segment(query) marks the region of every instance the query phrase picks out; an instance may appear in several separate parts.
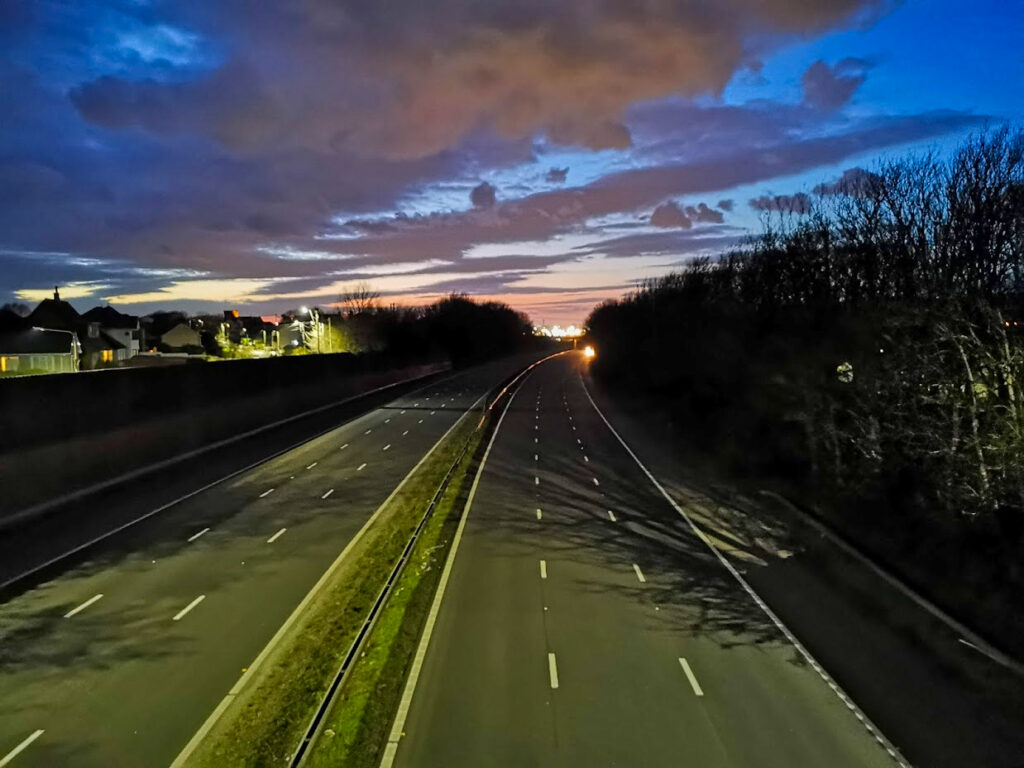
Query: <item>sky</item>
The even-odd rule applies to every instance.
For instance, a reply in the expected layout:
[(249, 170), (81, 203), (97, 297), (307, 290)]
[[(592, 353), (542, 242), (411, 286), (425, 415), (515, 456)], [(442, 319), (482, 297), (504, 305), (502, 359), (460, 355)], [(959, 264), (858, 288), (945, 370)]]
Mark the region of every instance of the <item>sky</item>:
[(539, 323), (580, 324), (594, 305), (700, 256), (723, 252), (759, 230), (761, 213), (774, 196), (806, 192), (889, 157), (931, 150), (946, 154), (968, 135), (1005, 122), (1024, 125), (1024, 0), (431, 0), (280, 0), (268, 4), (235, 0), (20, 0), (0, 7), (0, 300), (34, 304), (56, 286), (80, 311), (104, 302), (135, 315), (165, 309), (273, 314), (304, 304), (330, 305), (355, 284), (368, 283), (390, 303), (420, 304), (454, 291), (507, 302)]

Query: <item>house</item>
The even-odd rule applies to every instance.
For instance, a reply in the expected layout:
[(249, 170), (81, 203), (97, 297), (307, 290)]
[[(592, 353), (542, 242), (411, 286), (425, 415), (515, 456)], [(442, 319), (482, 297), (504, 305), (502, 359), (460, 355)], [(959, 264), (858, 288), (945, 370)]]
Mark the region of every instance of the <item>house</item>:
[(169, 330), (162, 334), (160, 338), (160, 346), (173, 350), (184, 350), (192, 347), (202, 349), (201, 334), (185, 322), (180, 322)]
[(22, 330), (0, 331), (0, 375), (39, 373), (66, 373), (78, 371), (80, 351), (77, 335), (73, 331), (61, 330), (52, 330), (28, 327)]
[(82, 319), (88, 322), (90, 326), (96, 323), (105, 335), (122, 346), (125, 359), (138, 355), (141, 350), (141, 330), (139, 318), (124, 314), (107, 305), (102, 307), (95, 307), (82, 315)]
[(92, 370), (105, 367), (110, 367), (126, 361), (131, 357), (125, 345), (115, 340), (103, 330), (98, 322), (88, 322), (78, 333), (82, 351), (81, 366), (83, 370)]
[[(59, 289), (55, 286), (53, 298), (42, 300), (25, 320), (27, 327), (32, 328), (70, 332), (77, 336), (77, 346), (80, 356), (78, 368), (88, 370), (122, 364), (132, 355), (133, 341), (136, 354), (138, 350), (138, 338), (132, 339), (133, 334), (138, 337), (138, 322), (133, 318), (122, 315), (111, 308), (96, 308), (85, 315), (80, 315), (71, 304), (60, 298)], [(103, 326), (108, 321), (116, 327), (114, 334), (123, 338), (124, 342), (118, 340)], [(133, 320), (135, 328), (131, 328)]]

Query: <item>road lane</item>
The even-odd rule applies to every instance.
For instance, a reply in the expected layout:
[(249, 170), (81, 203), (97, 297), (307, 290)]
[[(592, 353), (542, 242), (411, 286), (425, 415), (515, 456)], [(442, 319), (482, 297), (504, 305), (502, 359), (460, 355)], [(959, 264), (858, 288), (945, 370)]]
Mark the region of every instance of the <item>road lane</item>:
[[(611, 437), (593, 410), (581, 408), (573, 391), (579, 382), (569, 359), (542, 364), (517, 394), (481, 479), (404, 723), (395, 762), (403, 766), (539, 765), (886, 766), (894, 763), (855, 716), (811, 668), (797, 664), (794, 649), (665, 502)], [(540, 432), (536, 475), (520, 471)], [(590, 460), (583, 462), (576, 446), (583, 444)], [(537, 579), (538, 559), (544, 561), (544, 578)], [(544, 508), (543, 517), (529, 515), (531, 508)]]
[[(379, 503), (468, 406), (516, 367), (506, 360), (428, 389), (435, 398), (447, 394), (452, 405), (424, 426), (411, 426), (417, 414), (406, 397), (364, 415), (254, 469), (182, 502), (104, 542), (51, 578), (22, 590), (0, 607), (0, 754), (39, 728), (47, 732), (18, 755), (16, 766), (167, 765)], [(104, 598), (68, 619), (62, 617), (98, 593)], [(380, 448), (406, 427), (410, 435), (384, 452)], [(336, 489), (325, 497), (324, 485)]]

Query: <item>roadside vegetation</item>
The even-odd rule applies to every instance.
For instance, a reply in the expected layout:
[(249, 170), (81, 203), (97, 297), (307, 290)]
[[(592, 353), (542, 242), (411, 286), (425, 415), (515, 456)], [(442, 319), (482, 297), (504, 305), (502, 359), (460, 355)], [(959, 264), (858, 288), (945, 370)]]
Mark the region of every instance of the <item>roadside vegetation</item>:
[[(372, 605), (422, 517), (428, 503), (468, 441), (479, 441), (479, 411), (467, 412), (445, 440), (414, 473), (403, 482), (362, 537), (357, 540), (295, 622), (249, 680), (187, 762), (191, 766), (247, 766), (286, 765), (294, 753)], [(402, 623), (406, 610), (420, 611), (419, 603), (435, 576), (434, 552), (475, 447), (472, 442), (447, 493), (426, 527), (390, 603), (377, 622), (373, 641), (350, 676), (351, 682), (327, 726), (340, 735), (334, 741), (345, 762), (328, 764), (354, 765), (353, 755), (388, 726), (396, 701), (393, 689), (402, 684), (402, 679), (387, 679), (419, 629)]]
[(599, 351), (593, 373), (610, 387), (636, 398), (650, 398), (670, 413), (675, 429), (731, 469), (784, 490), (825, 517), (931, 597), (1019, 656), (1024, 650), (1024, 618), (1017, 609), (1024, 578), (1024, 132), (1003, 128), (969, 138), (949, 160), (930, 155), (887, 161), (871, 171), (848, 171), (838, 183), (819, 185), (813, 194), (776, 198), (761, 235), (734, 252), (703, 259), (594, 310), (586, 326)]
[(320, 737), (311, 749), (306, 764), (312, 768), (375, 768), (379, 764), (404, 688), (407, 675), (460, 517), (459, 508), (471, 480), (472, 459), (484, 436), (484, 429), (472, 431), (466, 456), (424, 528), (405, 568), (364, 647), (363, 655), (355, 662), (323, 724)]

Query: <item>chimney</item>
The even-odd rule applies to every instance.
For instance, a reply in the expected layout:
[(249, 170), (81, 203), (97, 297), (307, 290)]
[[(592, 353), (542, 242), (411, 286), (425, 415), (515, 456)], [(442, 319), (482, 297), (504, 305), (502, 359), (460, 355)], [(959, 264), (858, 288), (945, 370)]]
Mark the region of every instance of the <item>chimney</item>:
[(58, 286), (54, 285), (54, 300), (56, 301), (60, 301), (60, 297), (59, 293)]

